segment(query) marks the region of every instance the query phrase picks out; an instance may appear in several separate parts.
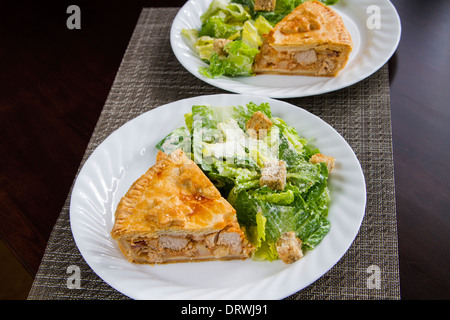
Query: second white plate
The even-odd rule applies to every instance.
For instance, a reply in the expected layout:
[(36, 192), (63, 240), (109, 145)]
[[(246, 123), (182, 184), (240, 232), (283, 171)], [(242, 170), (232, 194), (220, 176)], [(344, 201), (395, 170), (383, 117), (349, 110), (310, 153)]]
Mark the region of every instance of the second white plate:
[(309, 96), (334, 91), (355, 84), (371, 75), (385, 64), (394, 53), (400, 40), (401, 32), (401, 25), (399, 16), (393, 4), (388, 0), (341, 0), (332, 7), (342, 18), (346, 27), (351, 35), (354, 43), (354, 48), (346, 66), (337, 77), (330, 78), (299, 76), (267, 75), (258, 75), (251, 77), (223, 77), (212, 79), (199, 74), (199, 67), (207, 65), (199, 57), (185, 42), (181, 34), (181, 29), (197, 29), (201, 27), (200, 17), (207, 9), (212, 0), (189, 0), (179, 11), (173, 22), (170, 34), (171, 45), (174, 53), (178, 60), (188, 71), (198, 78), (211, 85), (232, 92), (276, 98), (285, 98)]

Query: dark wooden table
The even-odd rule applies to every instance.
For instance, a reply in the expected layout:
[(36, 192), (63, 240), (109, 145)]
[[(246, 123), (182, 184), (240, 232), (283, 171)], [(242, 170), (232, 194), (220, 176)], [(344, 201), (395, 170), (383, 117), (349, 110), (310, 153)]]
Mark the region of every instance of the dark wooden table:
[[(48, 238), (65, 201), (86, 147), (115, 76), (142, 7), (157, 6), (181, 6), (185, 1), (75, 1), (81, 7), (81, 30), (70, 30), (66, 27), (67, 7), (75, 3), (62, 1), (21, 1), (19, 5), (9, 1), (1, 1), (0, 9), (0, 236), (32, 276), (37, 272)], [(394, 156), (399, 246), (401, 294), (402, 299), (450, 299), (450, 231), (450, 169), (449, 150), (450, 128), (450, 1), (393, 0), (402, 21), (402, 38), (398, 49), (389, 62)]]

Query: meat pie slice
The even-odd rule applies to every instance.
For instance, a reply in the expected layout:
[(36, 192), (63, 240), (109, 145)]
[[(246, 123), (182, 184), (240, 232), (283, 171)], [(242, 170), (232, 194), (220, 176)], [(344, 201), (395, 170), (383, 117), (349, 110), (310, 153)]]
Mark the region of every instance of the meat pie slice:
[(127, 259), (135, 263), (146, 263), (150, 264), (215, 260), (244, 259), (249, 257), (254, 248), (246, 238), (239, 226), (234, 208), (224, 199), (216, 188), (196, 164), (186, 156), (184, 152), (178, 149), (169, 155), (159, 152), (156, 164), (134, 183), (119, 203), (115, 215), (115, 223), (111, 232), (112, 238), (116, 240), (121, 250)]
[(315, 76), (335, 76), (345, 67), (353, 47), (352, 39), (341, 18), (334, 10), (318, 1), (306, 1), (281, 20), (268, 34), (255, 58), (253, 69), (255, 73), (260, 73)]

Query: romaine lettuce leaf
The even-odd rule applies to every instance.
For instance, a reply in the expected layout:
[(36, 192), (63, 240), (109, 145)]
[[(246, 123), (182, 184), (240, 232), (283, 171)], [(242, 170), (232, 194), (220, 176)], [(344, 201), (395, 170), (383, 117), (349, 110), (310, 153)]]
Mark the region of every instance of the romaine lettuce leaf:
[(198, 50), (195, 48), (195, 44), (197, 41), (199, 36), (198, 35), (198, 30), (194, 29), (182, 29), (181, 33), (184, 38), (192, 50)]
[(252, 18), (254, 18), (254, 0), (232, 0), (232, 3), (234, 3), (242, 5), (247, 12), (249, 13)]
[(225, 22), (226, 16), (218, 14), (209, 18), (203, 23), (198, 35), (200, 37), (205, 36), (209, 36), (209, 37), (226, 39), (233, 36), (237, 33), (239, 33), (242, 28), (241, 26), (237, 25), (230, 24)]
[(321, 166), (316, 164), (309, 163), (309, 162), (302, 159), (297, 162), (295, 166), (290, 167), (286, 175), (287, 181), (295, 185), (302, 191), (306, 191), (313, 185), (327, 178), (322, 175)]
[(320, 1), (326, 5), (333, 5), (338, 3), (340, 1), (338, 0), (318, 0)]
[(256, 250), (253, 254), (252, 259), (258, 261), (274, 261), (278, 259), (278, 254), (276, 246), (277, 245), (273, 242), (269, 242), (265, 241), (261, 243), (261, 245)]
[(200, 36), (194, 43), (194, 47), (196, 51), (199, 55), (202, 60), (209, 60), (211, 57), (211, 55), (214, 51), (214, 38), (213, 38), (209, 36)]
[(226, 54), (226, 58), (220, 58), (216, 52), (212, 52), (208, 67), (200, 67), (200, 73), (210, 78), (216, 78), (223, 75), (232, 76), (250, 76), (254, 75), (252, 68), (253, 61), (255, 56), (260, 50), (251, 47), (241, 40), (236, 40), (225, 45), (224, 50)]
[[(217, 159), (213, 159), (213, 165), (211, 171), (206, 174), (211, 178), (213, 178), (222, 185), (227, 185), (229, 190), (229, 191), (236, 186), (242, 186), (248, 183), (253, 187), (253, 181), (259, 181), (260, 174), (258, 170), (254, 167), (250, 166), (247, 167), (237, 166)], [(227, 193), (226, 197), (229, 195)]]
[[(277, 0), (276, 2), (275, 11), (254, 11), (254, 0), (232, 0), (232, 2), (240, 4), (248, 11), (252, 18), (252, 19), (256, 19), (257, 17), (262, 16), (274, 26), (277, 23), (281, 20), (294, 9), (299, 5), (308, 0)], [(326, 5), (331, 5), (336, 4), (339, 0), (319, 0)]]
[(245, 107), (239, 106), (235, 107), (235, 111), (238, 113), (235, 116), (235, 118), (238, 122), (242, 129), (243, 127), (244, 129), (246, 123), (251, 117), (255, 112), (259, 111), (265, 114), (268, 118), (272, 117), (271, 109), (269, 103), (263, 103), (259, 104), (259, 105), (253, 102), (249, 102)]
[[(260, 240), (266, 243), (265, 249), (269, 249), (273, 247), (280, 236), (284, 233), (293, 230), (303, 243), (302, 248), (304, 251), (311, 250), (325, 237), (330, 228), (330, 223), (327, 217), (327, 211), (325, 207), (313, 205), (313, 201), (320, 200), (324, 205), (328, 196), (328, 192), (324, 190), (321, 194), (317, 195), (318, 199), (314, 197), (305, 200), (292, 189), (282, 193), (280, 199), (286, 196), (291, 197), (292, 193), (295, 198), (299, 197), (300, 201), (295, 200), (287, 204), (278, 204), (270, 201), (270, 197), (258, 194), (258, 191), (250, 190), (244, 190), (234, 195), (234, 206), (237, 210), (239, 223), (250, 231), (258, 227), (258, 222), (257, 217), (258, 213), (264, 215), (265, 219), (265, 240)], [(262, 259), (260, 255), (258, 259)], [(269, 194), (275, 197), (274, 194)]]
[(252, 242), (258, 248), (260, 247), (263, 241), (265, 241), (265, 225), (267, 220), (265, 216), (264, 216), (260, 210), (256, 215), (256, 226), (252, 226), (252, 228), (250, 231), (251, 236), (250, 238)]
[(270, 243), (266, 241), (266, 223), (267, 219), (262, 213), (262, 211), (258, 211), (256, 215), (256, 225), (250, 227), (248, 230), (244, 228), (245, 231), (248, 236), (249, 240), (254, 244), (256, 250), (253, 254), (253, 259), (262, 261), (264, 260), (269, 261), (273, 261), (278, 259), (278, 255), (276, 247), (274, 243)]
[(213, 16), (221, 15), (224, 17), (224, 21), (228, 23), (234, 23), (243, 22), (251, 18), (248, 12), (244, 8), (243, 6), (237, 3), (233, 3), (229, 0), (213, 0), (206, 11), (201, 15), (200, 19), (202, 23), (204, 23)]
[(300, 231), (303, 233), (299, 233), (299, 237), (303, 239), (302, 249), (306, 251), (309, 250), (313, 250), (323, 239), (329, 231), (331, 227), (331, 223), (325, 216), (320, 216), (315, 219), (311, 220), (309, 224), (304, 226), (304, 228)]
[(262, 37), (261, 36), (258, 32), (258, 30), (254, 24), (249, 20), (244, 23), (242, 33), (242, 41), (244, 42), (251, 47), (254, 48), (258, 49), (261, 45), (263, 41)]
[(165, 137), (159, 142), (157, 143), (156, 148), (162, 151), (167, 154), (170, 154), (177, 149), (182, 149), (187, 155), (191, 154), (191, 135), (188, 129), (184, 127), (176, 129)]
[(236, 194), (243, 190), (248, 190), (259, 186), (259, 174), (257, 170), (253, 170), (250, 168), (240, 168), (224, 163), (219, 160), (215, 160), (211, 171), (205, 172), (212, 182), (219, 190), (224, 198), (227, 198), (230, 203), (234, 202), (234, 198)]
[[(196, 120), (208, 121), (202, 126), (208, 126), (212, 128), (218, 129), (218, 124), (223, 123), (230, 119), (234, 119), (240, 128), (244, 130), (246, 121), (257, 111), (261, 111), (269, 117), (272, 117), (270, 106), (268, 103), (257, 104), (253, 102), (250, 102), (244, 105), (215, 107), (207, 105), (194, 105), (191, 112), (185, 115), (185, 119), (189, 118), (192, 123)], [(225, 131), (224, 123), (220, 127)], [(232, 121), (228, 123), (232, 126)]]
[(275, 125), (280, 128), (281, 132), (288, 140), (299, 153), (301, 153), (303, 149), (303, 147), (309, 142), (305, 139), (300, 137), (295, 129), (291, 126), (287, 125), (285, 121), (279, 118), (275, 117), (272, 120)]
[(258, 200), (274, 204), (283, 205), (289, 205), (293, 203), (295, 199), (295, 193), (294, 195), (295, 190), (294, 188), (290, 188), (289, 184), (284, 191), (275, 191), (266, 186), (261, 187), (256, 190), (252, 190), (249, 194)]
[(300, 4), (304, 2), (306, 0), (278, 0), (276, 1), (275, 10), (273, 11), (267, 11), (269, 12), (261, 11), (256, 11), (255, 13), (255, 17), (262, 16), (274, 26), (275, 25)]
[(250, 103), (245, 106), (236, 106), (214, 107), (203, 105), (196, 105), (192, 107), (192, 112), (185, 117), (187, 127), (193, 128), (189, 130), (192, 134), (192, 148), (196, 163), (201, 165), (202, 169), (207, 171), (211, 171), (213, 167), (214, 158), (222, 160), (229, 164), (245, 166), (244, 167), (257, 166), (257, 164), (248, 152), (248, 143), (244, 140), (249, 137), (244, 133), (240, 123), (235, 120), (241, 118), (241, 114), (252, 112), (247, 110), (268, 109), (265, 104), (258, 105)]
[(203, 157), (203, 150), (205, 146), (210, 143), (215, 143), (223, 140), (223, 134), (217, 127), (217, 115), (214, 109), (209, 106), (201, 105), (194, 105), (192, 108), (192, 151), (195, 164), (196, 162), (204, 171), (210, 171), (212, 167), (212, 160), (208, 157)]
[(193, 116), (192, 112), (188, 112), (190, 113), (186, 113), (184, 116), (186, 126), (190, 133), (192, 133), (193, 120)]
[(301, 161), (302, 158), (300, 153), (296, 150), (292, 143), (289, 140), (284, 134), (280, 133), (279, 138), (279, 145), (278, 149), (279, 153), (279, 159), (284, 161), (288, 170), (289, 171), (291, 167), (294, 167), (297, 163)]
[(238, 24), (246, 21), (252, 18), (251, 17), (250, 15), (245, 9), (242, 5), (233, 3), (232, 4), (230, 0), (230, 3), (225, 11), (228, 15), (227, 20), (228, 23), (233, 23)]
[(266, 34), (268, 34), (273, 27), (272, 26), (263, 16), (258, 16), (255, 21), (254, 24), (256, 28), (258, 33), (261, 37)]
[[(266, 219), (266, 240), (273, 241), (278, 239), (277, 235), (282, 231), (278, 228), (282, 223), (280, 216), (289, 211), (289, 213), (285, 216), (292, 216), (293, 207), (269, 203), (254, 196), (256, 190), (241, 190), (235, 197), (235, 207), (238, 213), (238, 219), (240, 223), (248, 228), (252, 226), (256, 226), (257, 222), (256, 218), (258, 213), (261, 212)], [(289, 219), (284, 221), (288, 224)], [(278, 226), (275, 221), (279, 221)]]
[(207, 19), (221, 11), (226, 10), (227, 10), (227, 6), (230, 4), (230, 0), (213, 0), (206, 11), (201, 15), (200, 19), (203, 24)]

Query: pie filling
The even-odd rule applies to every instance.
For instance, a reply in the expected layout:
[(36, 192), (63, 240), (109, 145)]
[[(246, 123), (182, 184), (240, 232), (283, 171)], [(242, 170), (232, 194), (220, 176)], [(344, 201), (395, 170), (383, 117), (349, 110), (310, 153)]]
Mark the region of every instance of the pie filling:
[(309, 74), (319, 76), (327, 76), (336, 74), (342, 67), (341, 64), (342, 63), (341, 52), (333, 50), (321, 50), (311, 49), (304, 51), (278, 51), (265, 42), (261, 48), (260, 54), (255, 57), (255, 71), (267, 72), (271, 70), (277, 73), (283, 73), (283, 69), (288, 74), (296, 73)]
[(171, 235), (161, 235), (157, 238), (152, 237), (138, 236), (131, 239), (122, 239), (121, 244), (124, 250), (128, 251), (135, 262), (148, 263), (158, 263), (182, 261), (189, 261), (215, 259), (221, 259), (244, 258), (248, 256), (248, 248), (245, 247), (241, 238), (241, 233), (233, 232), (232, 228), (230, 228), (204, 235), (195, 235), (193, 234), (181, 236)]

